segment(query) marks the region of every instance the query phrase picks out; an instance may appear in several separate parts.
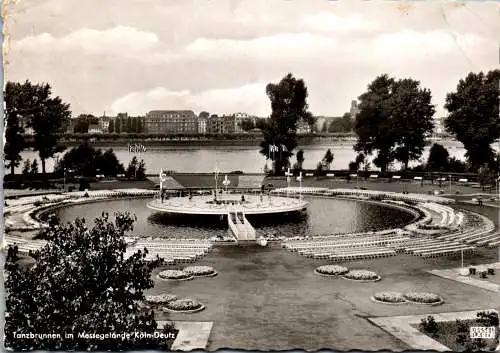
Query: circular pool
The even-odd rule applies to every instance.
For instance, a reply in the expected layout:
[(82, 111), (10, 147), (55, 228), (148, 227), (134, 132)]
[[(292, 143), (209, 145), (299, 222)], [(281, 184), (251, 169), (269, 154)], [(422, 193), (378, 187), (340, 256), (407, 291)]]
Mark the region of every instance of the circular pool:
[[(401, 227), (414, 219), (414, 215), (401, 209), (377, 203), (331, 198), (321, 198), (307, 197), (306, 200), (310, 202), (306, 211), (280, 216), (257, 216), (247, 215), (248, 219), (259, 234), (273, 234), (286, 237), (323, 235), (339, 233), (373, 231), (384, 229)], [(183, 216), (166, 214), (148, 209), (146, 205), (150, 199), (127, 199), (109, 200), (68, 206), (59, 208), (53, 211), (63, 223), (72, 221), (77, 217), (82, 217), (89, 221), (99, 216), (104, 212), (109, 212), (111, 217), (114, 211), (127, 211), (137, 215), (137, 220), (134, 226), (133, 234), (144, 236), (178, 238), (208, 238), (218, 235), (227, 235), (228, 229), (227, 220), (218, 216)]]

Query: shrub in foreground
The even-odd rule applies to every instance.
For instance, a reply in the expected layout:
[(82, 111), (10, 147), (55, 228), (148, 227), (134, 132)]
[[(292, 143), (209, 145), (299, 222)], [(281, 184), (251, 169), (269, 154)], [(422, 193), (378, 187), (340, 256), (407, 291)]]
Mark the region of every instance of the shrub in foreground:
[[(176, 329), (170, 324), (159, 330), (153, 311), (140, 311), (139, 304), (144, 301), (144, 291), (153, 287), (151, 272), (159, 264), (159, 260), (149, 262), (145, 260), (147, 251), (139, 251), (127, 258), (124, 257), (126, 246), (124, 235), (126, 231), (132, 230), (134, 219), (128, 214), (117, 214), (115, 222), (109, 221), (107, 213), (96, 219), (93, 226), (86, 225), (84, 218), (65, 225), (53, 221), (45, 235), (49, 243), (40, 250), (33, 252), (34, 266), (21, 269), (17, 263), (10, 261), (5, 266), (7, 271), (6, 290), (7, 294), (6, 301), (5, 346), (13, 350), (74, 350), (79, 351), (94, 350), (169, 349), (174, 339), (136, 338), (89, 338), (79, 337), (78, 333), (89, 332), (106, 333), (137, 332), (152, 333), (159, 331), (176, 335)], [(61, 333), (61, 337), (53, 338), (15, 338), (13, 333), (28, 334), (33, 333)], [(62, 333), (73, 333), (73, 338)]]

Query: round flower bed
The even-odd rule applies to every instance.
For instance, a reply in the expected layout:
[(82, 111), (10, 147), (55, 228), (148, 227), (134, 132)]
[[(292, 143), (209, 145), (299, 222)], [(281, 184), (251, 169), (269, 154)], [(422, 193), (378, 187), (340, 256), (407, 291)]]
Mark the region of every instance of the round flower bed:
[(204, 306), (199, 302), (193, 299), (187, 298), (183, 299), (179, 299), (171, 302), (166, 303), (166, 305), (163, 310), (169, 312), (177, 312), (192, 313), (200, 311), (204, 309)]
[(176, 295), (170, 294), (164, 294), (160, 295), (156, 295), (146, 296), (145, 298), (146, 302), (153, 304), (164, 304), (178, 299)]
[(345, 279), (359, 281), (377, 281), (381, 279), (381, 277), (376, 273), (372, 271), (364, 270), (351, 270), (343, 276)]
[(161, 271), (158, 275), (159, 278), (163, 280), (188, 280), (193, 278), (191, 274), (185, 272), (180, 270), (163, 270), (165, 271)]
[(217, 275), (217, 272), (212, 267), (208, 266), (188, 266), (183, 269), (183, 271), (193, 276), (206, 276), (208, 277)]
[(386, 304), (402, 304), (406, 303), (406, 300), (402, 294), (398, 292), (379, 292), (381, 293), (376, 293), (372, 298), (372, 300), (376, 302), (380, 302)]
[(336, 276), (346, 274), (349, 270), (345, 267), (340, 266), (336, 265), (323, 265), (325, 266), (320, 266), (315, 269), (315, 273), (326, 276)]
[(433, 293), (425, 292), (409, 292), (411, 293), (406, 293), (403, 295), (406, 300), (412, 303), (421, 304), (434, 305), (438, 305), (443, 303), (444, 302), (442, 298), (441, 298), (437, 295)]

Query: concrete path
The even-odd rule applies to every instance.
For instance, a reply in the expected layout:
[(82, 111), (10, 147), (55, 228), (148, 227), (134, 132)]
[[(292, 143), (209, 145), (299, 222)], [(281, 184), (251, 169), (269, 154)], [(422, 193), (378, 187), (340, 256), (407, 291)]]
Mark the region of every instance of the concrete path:
[[(419, 331), (414, 325), (418, 325), (422, 319), (426, 318), (428, 314), (422, 315), (401, 316), (391, 317), (387, 317), (369, 318), (368, 320), (399, 339), (414, 349), (421, 350), (448, 351), (451, 349)], [(431, 314), (437, 322), (442, 322), (459, 320), (475, 319), (478, 312), (483, 311), (499, 311), (492, 309), (480, 310)]]
[[(459, 273), (460, 268), (452, 268), (454, 269), (430, 270), (426, 272), (444, 278), (459, 282), (491, 291), (498, 293), (500, 293), (500, 284), (495, 283), (468, 276), (464, 276)], [(488, 264), (487, 267), (492, 267), (500, 271), (500, 262), (496, 263)], [(475, 267), (486, 267), (482, 265), (479, 265)]]
[[(192, 321), (173, 321), (174, 325), (179, 331), (177, 336), (172, 345), (171, 350), (174, 351), (180, 350), (181, 351), (189, 351), (199, 349), (206, 349), (212, 328), (214, 322), (208, 322), (204, 321), (200, 322)], [(159, 329), (163, 327), (166, 321), (157, 321)]]

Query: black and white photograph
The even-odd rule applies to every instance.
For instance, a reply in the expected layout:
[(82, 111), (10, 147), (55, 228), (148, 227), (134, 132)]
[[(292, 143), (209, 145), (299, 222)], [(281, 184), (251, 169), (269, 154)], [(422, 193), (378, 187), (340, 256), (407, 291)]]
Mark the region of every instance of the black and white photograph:
[(220, 349), (266, 351), (306, 350), (363, 351), (500, 351), (500, 3), (496, 1), (228, 0), (15, 0), (2, 3), (3, 49), (3, 218), (2, 343), (7, 351), (215, 351)]

